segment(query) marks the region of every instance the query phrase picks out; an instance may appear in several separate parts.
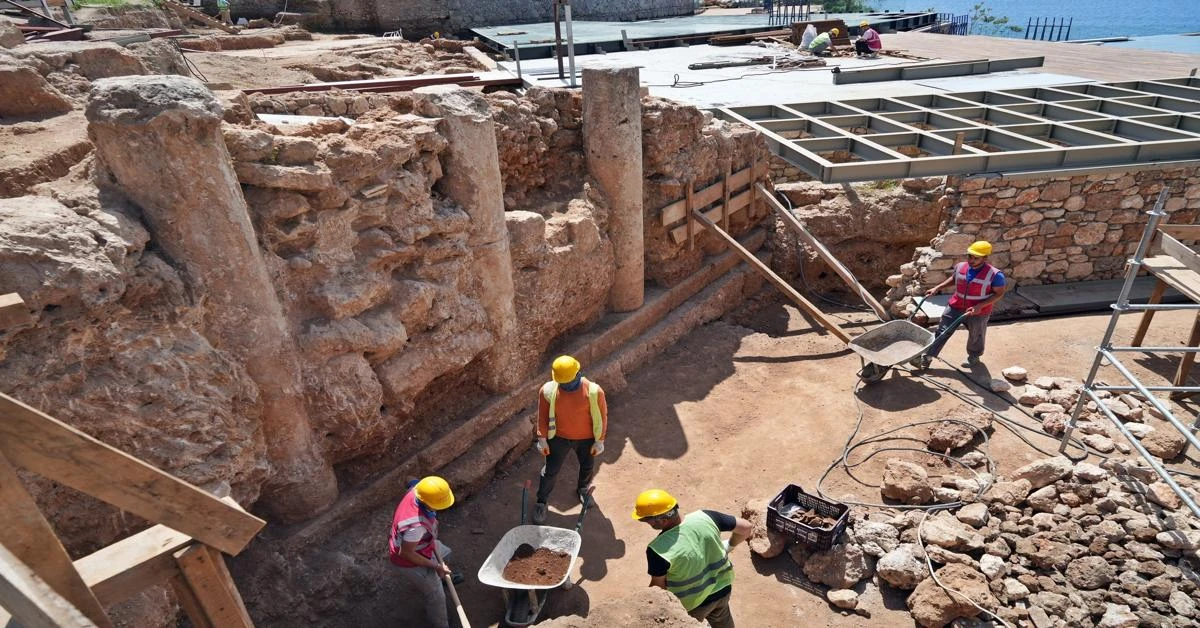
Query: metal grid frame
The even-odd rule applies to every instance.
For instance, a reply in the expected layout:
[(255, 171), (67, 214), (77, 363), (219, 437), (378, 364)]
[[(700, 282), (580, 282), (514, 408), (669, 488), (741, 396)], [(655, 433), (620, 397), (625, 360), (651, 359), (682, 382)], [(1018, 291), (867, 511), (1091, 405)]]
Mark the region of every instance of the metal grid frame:
[[(1129, 297), (1135, 279), (1141, 270), (1155, 233), (1166, 214), (1163, 208), (1169, 195), (1165, 187), (1161, 192), (1153, 209), (1149, 212), (1147, 224), (1134, 256), (1128, 261), (1123, 285), (1113, 309), (1111, 317), (1064, 433), (1059, 450), (1063, 452), (1077, 425), (1078, 420), (1087, 402), (1092, 401), (1160, 477), (1181, 499), (1191, 512), (1200, 518), (1200, 506), (1172, 479), (1170, 471), (1156, 460), (1130, 432), (1099, 395), (1099, 391), (1120, 392), (1138, 392), (1161, 414), (1166, 421), (1183, 435), (1189, 445), (1200, 450), (1200, 440), (1195, 432), (1200, 426), (1200, 416), (1190, 428), (1171, 413), (1170, 406), (1154, 396), (1153, 392), (1198, 392), (1200, 388), (1195, 386), (1147, 386), (1122, 362), (1119, 353), (1133, 352), (1149, 354), (1188, 351), (1197, 352), (1198, 348), (1178, 347), (1113, 346), (1111, 342), (1122, 313), (1155, 310), (1200, 310), (1200, 303), (1180, 304), (1130, 304)], [(1106, 361), (1127, 381), (1129, 385), (1109, 385), (1096, 382), (1099, 369)]]
[(1081, 83), (1055, 86), (751, 106), (715, 108), (717, 118), (748, 124), (762, 132), (773, 153), (825, 183), (951, 175), (1005, 175), (1138, 168), (1169, 162), (1183, 164), (1200, 163), (1200, 76), (1168, 79)]

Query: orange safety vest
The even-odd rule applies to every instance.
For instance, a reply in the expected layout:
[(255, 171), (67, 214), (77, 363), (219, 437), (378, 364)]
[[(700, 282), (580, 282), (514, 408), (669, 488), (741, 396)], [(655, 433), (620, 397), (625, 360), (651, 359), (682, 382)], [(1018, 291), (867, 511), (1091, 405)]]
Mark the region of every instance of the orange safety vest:
[[(948, 304), (951, 308), (958, 310), (965, 310), (988, 298), (993, 295), (992, 282), (997, 271), (995, 267), (987, 263), (982, 266), (972, 280), (968, 281), (967, 272), (970, 268), (968, 262), (962, 262), (955, 267), (955, 290)], [(993, 308), (992, 304), (979, 309), (979, 315), (989, 314)]]
[(419, 527), (425, 528), (426, 533), (416, 546), (417, 553), (427, 558), (433, 558), (438, 529), (437, 517), (428, 517), (426, 510), (421, 507), (416, 498), (416, 492), (415, 488), (407, 493), (401, 501), (395, 512), (389, 537), (389, 559), (393, 564), (404, 567), (415, 567), (419, 566), (401, 557), (401, 546), (403, 542), (402, 536), (406, 531)]

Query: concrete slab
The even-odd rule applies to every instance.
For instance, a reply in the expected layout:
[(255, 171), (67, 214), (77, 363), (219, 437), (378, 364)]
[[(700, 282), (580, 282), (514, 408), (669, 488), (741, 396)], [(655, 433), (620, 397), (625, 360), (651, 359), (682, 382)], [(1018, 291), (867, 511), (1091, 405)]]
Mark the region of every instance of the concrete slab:
[[(1091, 281), (1064, 284), (1018, 286), (1014, 292), (1032, 302), (1038, 309), (1039, 315), (1052, 315), (1105, 310), (1116, 300), (1119, 295), (1123, 279)], [(1130, 295), (1130, 301), (1136, 303), (1146, 303), (1155, 283), (1154, 278), (1147, 276), (1136, 279)], [(1170, 303), (1187, 302), (1186, 298), (1176, 291), (1168, 289), (1163, 298), (1163, 302)]]
[[(767, 65), (689, 71), (688, 65), (702, 62), (731, 61), (770, 56), (783, 63), (790, 59), (812, 59), (779, 45), (711, 46), (706, 44), (693, 46), (576, 57), (576, 72), (586, 67), (638, 66), (642, 84), (648, 86), (651, 94), (703, 108), (811, 102), (1009, 88), (1087, 82), (1084, 78), (1022, 70), (967, 77), (955, 77), (917, 82), (897, 81), (833, 85), (831, 70), (835, 65), (845, 70), (869, 67), (912, 66), (923, 62), (884, 57), (878, 59), (828, 58), (826, 67), (789, 69)], [(560, 87), (570, 84), (557, 78), (557, 62), (552, 59), (535, 59), (521, 62), (522, 74), (529, 86)], [(500, 66), (515, 73), (516, 63), (503, 61)]]

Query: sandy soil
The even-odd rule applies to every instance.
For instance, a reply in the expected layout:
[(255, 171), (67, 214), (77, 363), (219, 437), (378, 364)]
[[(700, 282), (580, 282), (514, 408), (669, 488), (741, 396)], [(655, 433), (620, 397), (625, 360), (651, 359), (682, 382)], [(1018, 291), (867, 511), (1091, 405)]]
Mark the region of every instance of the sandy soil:
[[(735, 315), (701, 328), (629, 378), (630, 388), (610, 399), (611, 429), (596, 481), (596, 507), (587, 513), (573, 590), (553, 590), (541, 618), (586, 613), (591, 605), (637, 591), (646, 585), (644, 549), (655, 533), (629, 516), (637, 492), (656, 486), (673, 492), (685, 510), (708, 508), (737, 513), (744, 499), (777, 494), (788, 482), (813, 490), (824, 469), (839, 456), (862, 408), (862, 438), (914, 421), (940, 418), (963, 402), (908, 373), (896, 373), (855, 395), (859, 360), (830, 336), (819, 334), (791, 307), (768, 302), (756, 312)], [(741, 547), (732, 555), (737, 575), (731, 606), (741, 627), (912, 625), (901, 597), (870, 587), (859, 603), (872, 618), (838, 614), (785, 554), (771, 560), (753, 558)], [(532, 451), (484, 491), (444, 514), (442, 538), (456, 551), (452, 563), (470, 576), (458, 589), (473, 626), (496, 626), (505, 611), (500, 591), (477, 583), (473, 575), (502, 534), (519, 521), (522, 483), (536, 478), (542, 460)], [(1109, 316), (1100, 315), (995, 324), (990, 331), (986, 368), (973, 373), (980, 380), (1014, 363), (1029, 368), (1031, 378), (1048, 375), (1084, 378)], [(1005, 430), (998, 430), (991, 440), (990, 453), (1004, 472), (1043, 455)], [(580, 507), (571, 497), (575, 466), (568, 461), (552, 501), (548, 525), (573, 527)], [(1181, 345), (1191, 322), (1189, 313), (1174, 312), (1157, 317), (1146, 344)], [(946, 364), (938, 362), (930, 377), (999, 411), (1007, 409), (1003, 400), (971, 386)], [(878, 502), (878, 490), (835, 472), (825, 487), (829, 495)], [(1137, 359), (1139, 373), (1166, 377), (1175, 370), (1172, 359)], [(886, 455), (881, 455), (855, 472), (864, 482), (877, 484)], [(942, 356), (956, 365), (964, 356), (965, 332), (952, 339)], [(1117, 341), (1129, 340), (1137, 320), (1124, 316)], [(1052, 452), (1058, 441), (1026, 432), (1033, 444)], [(844, 318), (864, 320), (858, 312)], [(861, 328), (847, 323), (853, 334)], [(1194, 417), (1195, 404), (1185, 410)]]

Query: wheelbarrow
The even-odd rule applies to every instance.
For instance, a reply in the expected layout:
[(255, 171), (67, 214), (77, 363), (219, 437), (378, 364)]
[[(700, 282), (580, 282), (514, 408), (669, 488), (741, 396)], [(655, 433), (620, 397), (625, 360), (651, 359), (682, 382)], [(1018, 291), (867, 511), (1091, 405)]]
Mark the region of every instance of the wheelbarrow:
[[(505, 601), (506, 611), (504, 622), (507, 626), (522, 627), (535, 623), (545, 604), (551, 590), (560, 587), (568, 589), (574, 586), (570, 579), (582, 542), (580, 532), (590, 503), (592, 488), (588, 492), (574, 529), (537, 525), (526, 525), (526, 504), (529, 487), (528, 481), (522, 493), (521, 525), (508, 530), (478, 570), (478, 581), (483, 584), (500, 588)], [(504, 577), (503, 572), (515, 552), (523, 544), (569, 554), (570, 559), (562, 578), (556, 583), (545, 585), (534, 585), (515, 582)]]
[[(882, 380), (893, 366), (912, 360), (921, 356), (939, 340), (952, 334), (966, 317), (963, 313), (938, 337), (933, 332), (908, 320), (893, 320), (851, 339), (848, 344), (849, 348), (860, 356), (862, 367), (858, 374), (860, 380), (867, 384)], [(920, 312), (920, 301), (915, 311)]]

